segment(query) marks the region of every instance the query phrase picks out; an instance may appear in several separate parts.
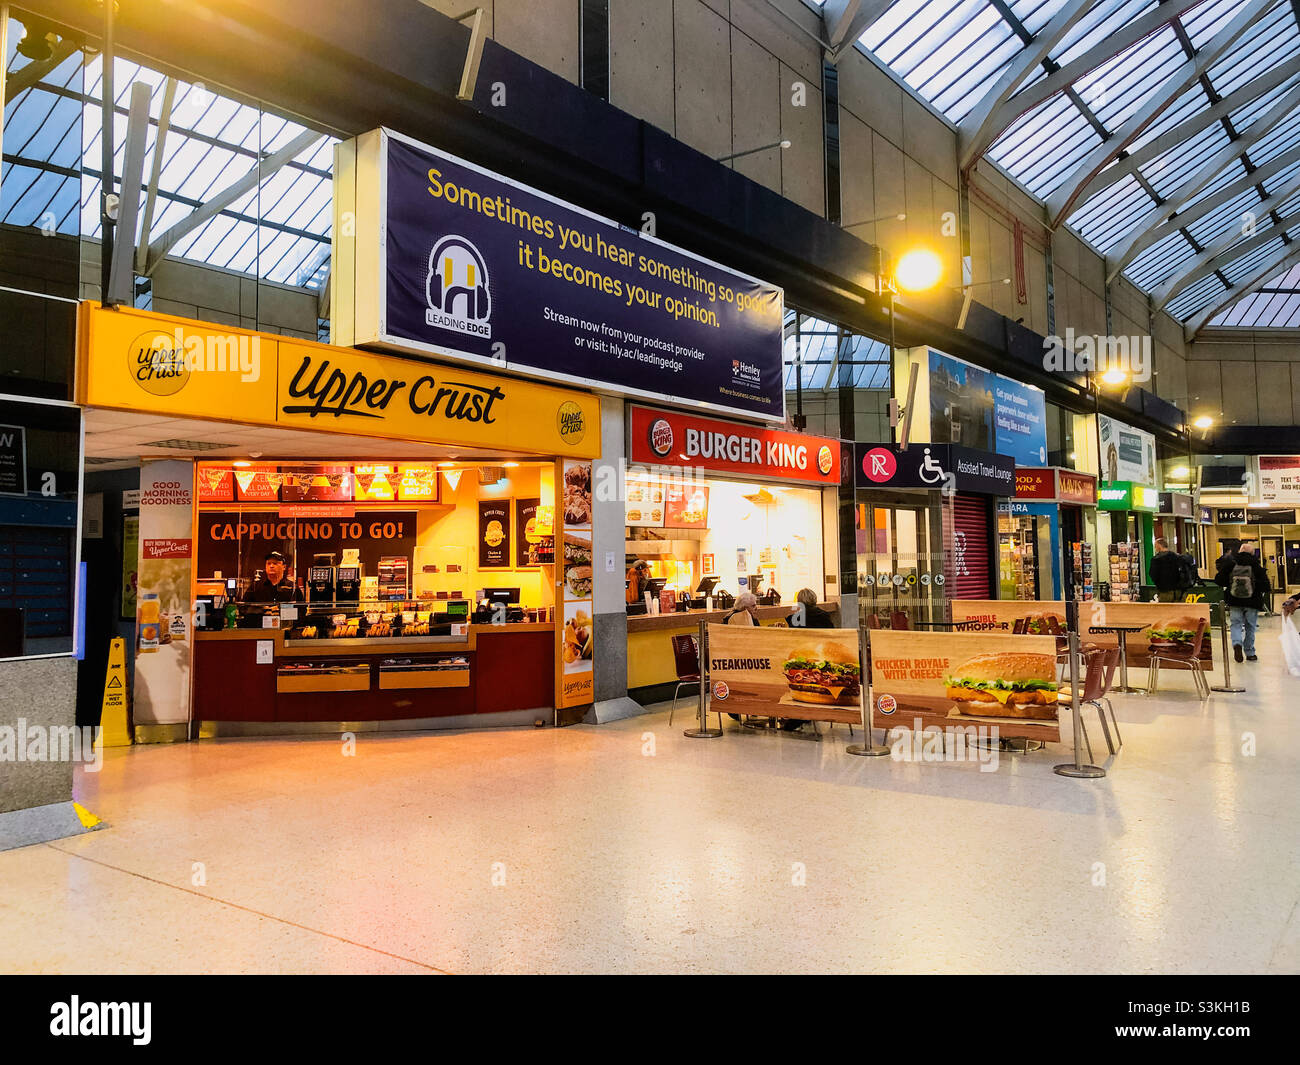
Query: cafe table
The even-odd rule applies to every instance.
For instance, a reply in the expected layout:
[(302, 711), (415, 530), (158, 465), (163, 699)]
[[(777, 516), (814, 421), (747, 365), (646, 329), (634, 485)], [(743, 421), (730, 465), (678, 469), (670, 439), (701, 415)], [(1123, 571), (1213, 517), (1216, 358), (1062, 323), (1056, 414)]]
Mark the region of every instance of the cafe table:
[(1126, 643), (1128, 634), (1144, 630), (1148, 625), (1131, 625), (1110, 624), (1106, 625), (1089, 625), (1089, 633), (1112, 633), (1116, 635), (1120, 652), (1120, 686), (1114, 690), (1125, 693), (1147, 694), (1145, 689), (1137, 689), (1129, 687), (1127, 673), (1127, 652)]

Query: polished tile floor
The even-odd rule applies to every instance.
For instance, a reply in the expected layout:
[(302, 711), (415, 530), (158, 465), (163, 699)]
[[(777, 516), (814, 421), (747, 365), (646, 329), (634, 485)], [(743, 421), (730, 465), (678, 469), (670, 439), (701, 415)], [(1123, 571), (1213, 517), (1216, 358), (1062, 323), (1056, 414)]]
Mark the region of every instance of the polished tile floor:
[(1067, 780), (1052, 773), (1064, 750), (1001, 759), (995, 773), (971, 763), (922, 763), (849, 757), (843, 726), (823, 742), (729, 729), (723, 739), (686, 740), (689, 714), (680, 710), (670, 730), (665, 711), (600, 727), (364, 737), (347, 758), (338, 739), (236, 740), (111, 751), (100, 774), (78, 773), (78, 798), (110, 824), (105, 831), (0, 854), (0, 971), (13, 972), (1050, 972), (1292, 972), (1300, 970), (1299, 684), (1281, 666), (1275, 618), (1260, 632), (1261, 661), (1238, 668), (1248, 693), (1197, 701), (1187, 676), (1165, 675), (1170, 692), (1116, 701), (1126, 745), (1100, 781)]

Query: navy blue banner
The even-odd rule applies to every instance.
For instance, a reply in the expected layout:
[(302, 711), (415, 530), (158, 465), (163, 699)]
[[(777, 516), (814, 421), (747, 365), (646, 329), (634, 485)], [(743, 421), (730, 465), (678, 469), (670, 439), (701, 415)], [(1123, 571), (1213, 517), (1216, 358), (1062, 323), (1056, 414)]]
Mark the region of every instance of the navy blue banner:
[(943, 491), (946, 484), (952, 491), (1010, 497), (1014, 496), (1015, 460), (1008, 456), (948, 443), (913, 442), (905, 452), (893, 443), (855, 443), (856, 487), (921, 488)]
[(444, 154), (389, 134), (386, 141), (386, 282), (380, 332), (387, 343), (411, 350), (481, 361), (536, 376), (771, 419), (783, 419), (782, 290), (719, 267)]

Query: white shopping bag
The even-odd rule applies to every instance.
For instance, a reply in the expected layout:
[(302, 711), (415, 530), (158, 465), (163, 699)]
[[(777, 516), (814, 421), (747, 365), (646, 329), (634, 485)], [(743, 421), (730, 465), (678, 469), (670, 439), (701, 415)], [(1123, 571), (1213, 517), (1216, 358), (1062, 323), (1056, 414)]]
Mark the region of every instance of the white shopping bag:
[(1280, 639), (1287, 668), (1291, 675), (1300, 677), (1300, 636), (1295, 627), (1292, 618), (1283, 616)]

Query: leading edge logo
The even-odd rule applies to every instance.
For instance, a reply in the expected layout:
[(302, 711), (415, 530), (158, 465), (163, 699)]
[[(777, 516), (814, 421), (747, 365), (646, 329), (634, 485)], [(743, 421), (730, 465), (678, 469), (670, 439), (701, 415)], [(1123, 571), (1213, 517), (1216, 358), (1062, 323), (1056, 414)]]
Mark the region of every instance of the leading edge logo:
[(460, 235), (448, 235), (439, 240), (430, 253), (426, 283), (427, 308), (425, 318), (427, 325), (485, 339), (491, 339), (491, 300), (488, 270), (483, 256), (472, 242)]

